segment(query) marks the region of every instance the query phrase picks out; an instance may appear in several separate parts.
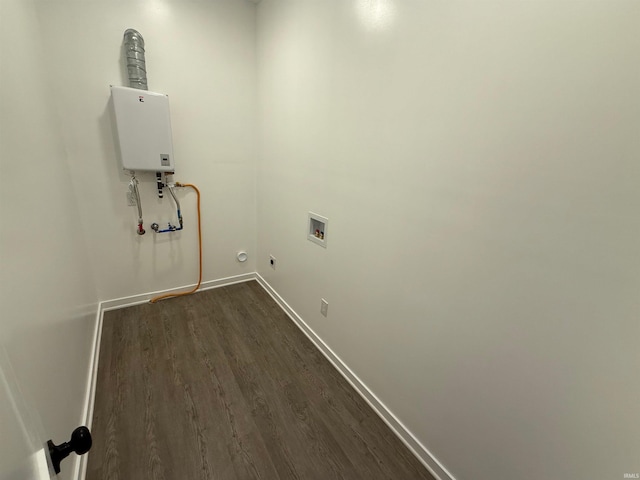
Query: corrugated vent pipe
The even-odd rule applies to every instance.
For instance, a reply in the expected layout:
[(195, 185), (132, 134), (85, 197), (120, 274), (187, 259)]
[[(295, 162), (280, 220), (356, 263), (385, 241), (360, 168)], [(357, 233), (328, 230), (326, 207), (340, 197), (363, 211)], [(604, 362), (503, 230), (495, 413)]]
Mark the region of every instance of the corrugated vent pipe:
[(127, 29), (124, 34), (124, 44), (126, 60), (126, 64), (128, 72), (129, 84), (130, 87), (144, 90), (148, 90), (146, 68), (144, 42), (142, 35), (134, 29)]

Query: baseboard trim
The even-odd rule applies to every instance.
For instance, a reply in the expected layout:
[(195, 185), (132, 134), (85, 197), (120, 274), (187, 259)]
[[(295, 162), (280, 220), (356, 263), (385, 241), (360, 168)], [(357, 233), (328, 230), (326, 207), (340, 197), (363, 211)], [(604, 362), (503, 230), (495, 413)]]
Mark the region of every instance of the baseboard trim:
[(389, 427), (437, 480), (456, 480), (434, 456), (365, 384), (292, 308), (260, 274), (256, 272), (255, 277), (257, 281), (301, 330), (351, 385), (356, 391), (371, 407), (374, 411)]
[[(181, 291), (188, 291), (193, 288), (195, 284), (181, 287), (129, 296), (101, 302), (102, 311), (105, 311), (122, 308), (144, 303), (157, 296), (170, 293), (177, 293)], [(240, 283), (255, 279), (255, 272), (202, 282), (199, 291)]]
[[(102, 332), (102, 325), (104, 313), (102, 306), (104, 302), (99, 302), (96, 316), (91, 353), (90, 364), (88, 375), (84, 409), (81, 424), (87, 426), (90, 430), (92, 427), (92, 423), (95, 399), (99, 354)], [(87, 462), (89, 453), (81, 456), (76, 456), (73, 478), (77, 480), (84, 480), (86, 476)]]
[[(147, 302), (152, 298), (158, 295), (190, 290), (194, 285), (166, 290), (129, 296), (100, 302), (97, 309), (88, 375), (84, 406), (81, 423), (91, 429), (94, 409), (98, 366), (99, 361), (103, 319), (106, 311), (127, 307)], [(202, 282), (199, 291), (206, 290), (249, 281), (256, 279), (256, 272)], [(89, 453), (81, 456), (76, 456), (72, 478), (79, 480), (85, 480)]]

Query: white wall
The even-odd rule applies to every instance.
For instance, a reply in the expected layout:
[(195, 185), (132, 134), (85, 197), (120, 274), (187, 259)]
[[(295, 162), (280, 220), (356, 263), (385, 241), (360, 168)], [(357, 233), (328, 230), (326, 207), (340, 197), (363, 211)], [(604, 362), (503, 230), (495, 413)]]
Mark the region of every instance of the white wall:
[[(26, 399), (42, 419), (44, 435), (58, 442), (67, 440), (72, 429), (82, 421), (97, 301), (195, 283), (197, 276), (195, 194), (180, 190), (186, 231), (154, 239), (149, 227), (154, 220), (162, 223), (174, 218), (173, 206), (166, 200), (156, 200), (153, 176), (140, 175), (147, 233), (143, 238), (135, 235), (136, 209), (126, 205), (128, 177), (121, 172), (115, 155), (109, 104), (109, 84), (126, 85), (121, 56), (122, 34), (127, 27), (139, 28), (146, 40), (150, 88), (170, 95), (178, 181), (197, 183), (203, 193), (204, 281), (254, 271), (255, 244), (255, 5), (244, 1), (190, 2), (172, 1), (102, 2), (2, 0), (1, 31), (1, 151), (3, 187), (0, 191), (2, 214), (0, 269), (2, 318), (0, 340)], [(235, 252), (246, 248), (251, 258), (245, 265), (237, 263)], [(64, 463), (61, 479), (71, 478), (73, 459)], [(0, 473), (3, 478), (15, 466), (2, 463)], [(14, 414), (3, 404), (2, 419)], [(0, 443), (15, 441), (8, 434)]]
[[(0, 20), (0, 169), (2, 180), (0, 191), (0, 319), (0, 365), (5, 374), (17, 380), (18, 385), (9, 393), (24, 397), (26, 404), (17, 406), (37, 413), (22, 434), (3, 422), (0, 447), (3, 452), (24, 440), (44, 442), (51, 437), (56, 443), (67, 441), (73, 429), (82, 423), (91, 345), (97, 307), (97, 297), (84, 240), (79, 224), (79, 212), (70, 175), (69, 159), (62, 138), (43, 63), (42, 40), (33, 3), (25, 0), (2, 0)], [(10, 458), (4, 456), (0, 466), (0, 477), (5, 478), (23, 459), (18, 456)], [(74, 458), (63, 463), (61, 479), (71, 478)], [(1, 416), (6, 419), (14, 415), (11, 404), (6, 401), (0, 405)], [(44, 438), (35, 439), (29, 436), (40, 430)]]
[[(639, 294), (640, 280), (640, 142), (640, 1), (418, 1), (368, 0), (333, 1), (263, 0), (258, 7), (258, 59), (260, 135), (258, 191), (258, 271), (289, 303), (458, 480), (530, 479), (551, 478), (595, 480), (622, 478), (624, 472), (640, 472)], [(304, 239), (309, 209), (330, 218), (327, 250)], [(330, 302), (327, 320), (319, 314), (321, 296)], [(268, 267), (268, 254), (277, 257), (276, 271)]]
[[(38, 3), (38, 12), (47, 54), (47, 81), (51, 86), (67, 153), (72, 165), (72, 179), (78, 194), (78, 203), (96, 277), (99, 298), (103, 300), (194, 284), (198, 277), (198, 266), (195, 194), (186, 189), (178, 190), (185, 221), (185, 231), (155, 236), (150, 228), (151, 223), (175, 222), (175, 210), (169, 195), (162, 201), (157, 200), (154, 174), (139, 175), (147, 235), (136, 236), (137, 209), (127, 205), (128, 176), (121, 169), (115, 153), (109, 101), (109, 85), (128, 85), (122, 59), (122, 36), (127, 27), (138, 29), (145, 39), (149, 89), (168, 94), (171, 104), (176, 175), (174, 180), (198, 185), (202, 192), (204, 268), (203, 281), (255, 271), (255, 163), (254, 159), (255, 113), (255, 5), (243, 0), (196, 1), (164, 0), (125, 2), (83, 2), (64, 0)], [(249, 260), (244, 265), (236, 261), (236, 252), (242, 248), (249, 253)]]

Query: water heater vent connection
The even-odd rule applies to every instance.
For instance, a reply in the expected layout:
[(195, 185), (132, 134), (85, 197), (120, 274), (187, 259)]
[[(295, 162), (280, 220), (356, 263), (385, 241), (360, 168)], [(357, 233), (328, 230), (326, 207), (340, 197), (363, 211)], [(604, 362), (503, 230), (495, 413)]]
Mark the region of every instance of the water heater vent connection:
[(129, 87), (148, 91), (144, 42), (142, 35), (134, 29), (127, 29), (124, 34), (124, 46), (129, 82)]

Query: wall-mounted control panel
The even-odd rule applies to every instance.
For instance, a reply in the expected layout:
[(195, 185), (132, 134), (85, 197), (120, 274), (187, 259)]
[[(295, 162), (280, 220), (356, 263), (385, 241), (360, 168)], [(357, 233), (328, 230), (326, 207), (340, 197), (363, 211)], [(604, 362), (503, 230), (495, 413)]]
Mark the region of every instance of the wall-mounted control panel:
[(123, 169), (134, 171), (175, 172), (169, 105), (168, 95), (138, 89), (116, 86), (111, 86), (111, 94), (121, 160)]

